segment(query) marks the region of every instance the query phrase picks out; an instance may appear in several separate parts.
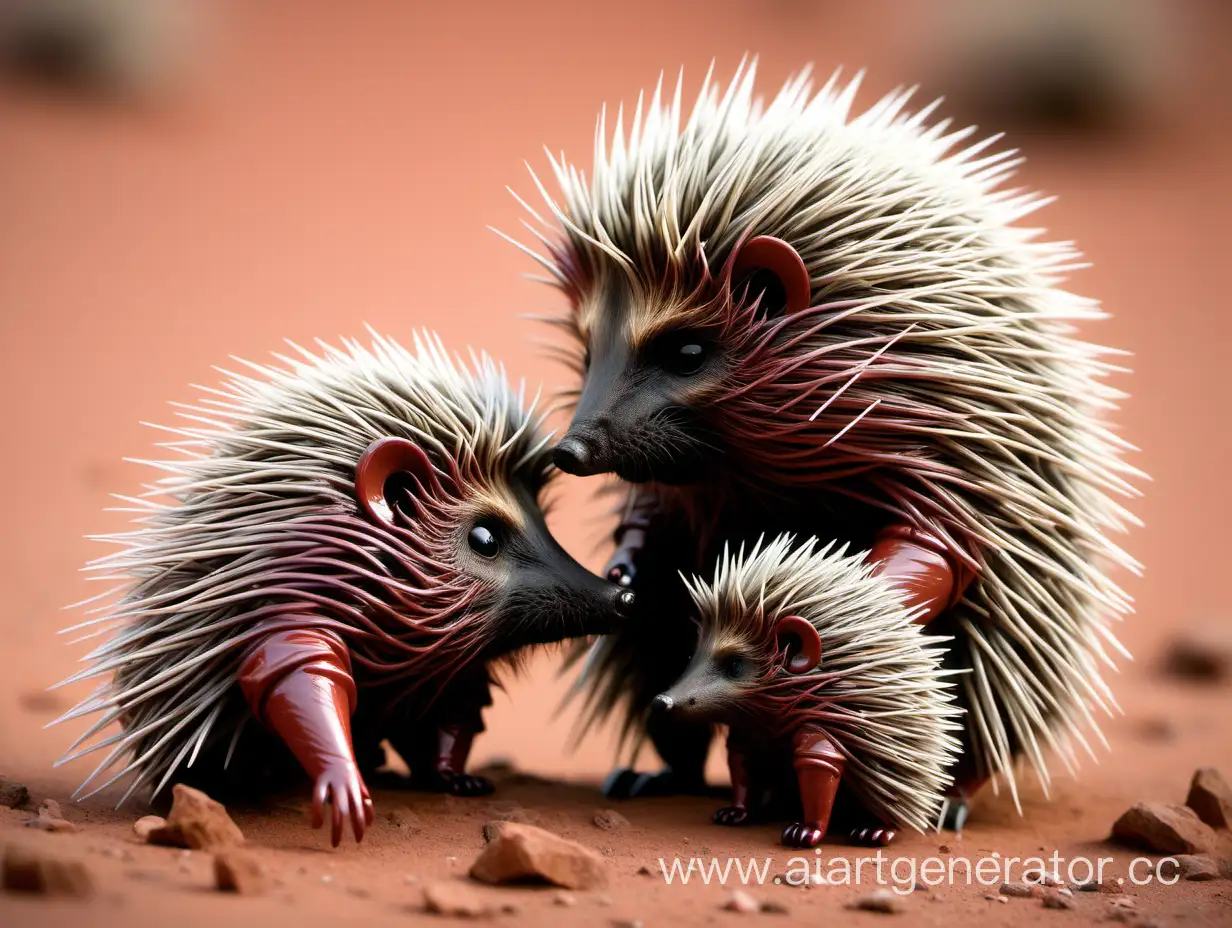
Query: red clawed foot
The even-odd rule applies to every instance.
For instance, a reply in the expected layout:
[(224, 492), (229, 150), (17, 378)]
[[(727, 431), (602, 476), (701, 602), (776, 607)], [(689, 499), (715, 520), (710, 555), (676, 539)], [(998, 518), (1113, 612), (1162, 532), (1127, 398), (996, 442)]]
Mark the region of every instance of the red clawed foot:
[(714, 823), (726, 826), (741, 826), (746, 824), (749, 819), (749, 813), (747, 809), (739, 806), (729, 806), (720, 809), (715, 812), (713, 816)]
[(335, 848), (340, 844), (344, 833), (346, 820), (349, 818), (356, 841), (361, 842), (367, 826), (371, 825), (374, 819), (374, 808), (369, 793), (356, 768), (348, 763), (330, 767), (318, 776), (314, 786), (312, 808), (312, 827), (319, 828), (324, 824), (326, 803), (332, 807), (331, 843)]
[(810, 824), (801, 822), (787, 826), (782, 833), (781, 842), (784, 846), (798, 848), (811, 849), (820, 844), (824, 836), (824, 831), (820, 828)]
[(848, 837), (855, 845), (869, 847), (886, 847), (890, 845), (896, 836), (896, 830), (880, 826), (871, 826), (853, 829)]

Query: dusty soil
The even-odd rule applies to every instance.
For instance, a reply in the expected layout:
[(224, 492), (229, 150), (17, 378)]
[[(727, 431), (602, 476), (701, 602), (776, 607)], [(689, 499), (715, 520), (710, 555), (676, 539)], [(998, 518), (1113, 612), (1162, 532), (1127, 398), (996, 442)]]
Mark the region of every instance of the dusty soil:
[[(103, 925), (394, 922), (417, 918), (423, 880), (460, 878), (479, 849), (488, 803), (377, 791), (378, 823), (362, 845), (330, 850), (323, 834), (309, 830), (296, 797), (234, 815), (276, 881), (266, 897), (244, 900), (215, 893), (207, 857), (137, 844), (130, 830), (143, 807), (113, 811), (106, 795), (73, 807), (68, 798), (87, 767), (50, 767), (73, 733), (41, 727), (82, 692), (45, 694), (83, 652), (54, 634), (69, 618), (58, 609), (89, 594), (75, 569), (101, 549), (81, 536), (120, 528), (122, 517), (102, 512), (110, 492), (130, 493), (147, 474), (121, 456), (148, 456), (154, 434), (137, 423), (171, 419), (165, 400), (187, 400), (230, 353), (260, 359), (282, 340), (356, 333), (364, 321), (395, 334), (430, 324), (449, 342), (492, 350), (518, 375), (559, 385), (563, 375), (532, 352), (533, 327), (517, 314), (560, 308), (556, 296), (516, 279), (529, 263), (483, 228), (517, 229), (519, 211), (501, 187), (530, 192), (520, 159), (542, 168), (541, 143), (585, 156), (598, 103), (626, 99), (680, 62), (696, 80), (714, 56), (725, 71), (750, 47), (761, 53), (766, 87), (805, 61), (870, 68), (865, 99), (927, 73), (936, 5), (874, 2), (812, 6), (786, 2), (713, 4), (705, 18), (681, 4), (495, 4), (483, 9), (401, 5), (268, 2), (260, 5), (219, 4), (218, 29), (201, 81), (173, 103), (147, 110), (85, 106), (0, 87), (0, 400), (4, 433), (5, 532), (0, 533), (0, 772), (28, 784), (34, 802), (56, 797), (80, 831), (51, 834), (24, 827), (33, 812), (0, 810), (0, 845), (14, 842), (87, 862), (101, 889), (91, 904), (0, 895), (0, 924), (16, 926), (96, 922)], [(1094, 264), (1073, 286), (1104, 301), (1114, 316), (1091, 337), (1134, 351), (1122, 431), (1144, 451), (1134, 460), (1155, 478), (1136, 510), (1146, 523), (1126, 544), (1148, 566), (1144, 579), (1125, 578), (1140, 608), (1122, 636), (1136, 658), (1114, 683), (1125, 713), (1106, 722), (1109, 750), (1054, 786), (1051, 801), (1028, 789), (1021, 819), (1005, 797), (984, 796), (964, 835), (903, 836), (893, 856), (1113, 856), (1110, 874), (1124, 878), (1137, 852), (1106, 843), (1113, 820), (1135, 800), (1182, 801), (1194, 767), (1213, 765), (1232, 775), (1232, 686), (1173, 680), (1158, 669), (1165, 644), (1187, 624), (1229, 628), (1225, 573), (1232, 495), (1227, 492), (1226, 274), (1232, 121), (1226, 94), (1232, 64), (1218, 46), (1229, 25), (1226, 5), (1182, 3), (1190, 31), (1174, 102), (1146, 117), (1138, 132), (1103, 140), (1014, 137), (1031, 159), (1022, 181), (1061, 196), (1040, 218), (1056, 236), (1078, 240)], [(788, 866), (772, 825), (732, 831), (708, 824), (714, 800), (656, 800), (620, 806), (631, 825), (611, 833), (591, 825), (612, 743), (600, 735), (569, 751), (570, 717), (553, 715), (564, 688), (548, 654), (498, 698), (476, 758), (511, 757), (520, 775), (500, 777), (497, 800), (516, 800), (547, 827), (596, 847), (611, 861), (612, 887), (557, 907), (551, 889), (475, 889), (518, 906), (501, 923), (734, 923), (747, 916), (719, 911), (730, 887), (668, 885), (657, 875), (658, 858), (767, 855)], [(1107, 894), (1075, 894), (1075, 911), (1043, 910), (1037, 900), (987, 901), (988, 887), (959, 885), (909, 895), (904, 925), (1102, 921), (1112, 905)], [(1232, 924), (1232, 881), (1124, 887), (1138, 910), (1167, 924)], [(871, 923), (886, 916), (843, 909), (868, 886), (767, 887), (751, 891), (814, 923), (838, 917)], [(565, 483), (554, 523), (566, 545), (597, 567), (606, 522), (584, 483)], [(421, 819), (419, 830), (398, 829), (385, 816), (405, 805)], [(827, 845), (824, 856), (865, 854)]]

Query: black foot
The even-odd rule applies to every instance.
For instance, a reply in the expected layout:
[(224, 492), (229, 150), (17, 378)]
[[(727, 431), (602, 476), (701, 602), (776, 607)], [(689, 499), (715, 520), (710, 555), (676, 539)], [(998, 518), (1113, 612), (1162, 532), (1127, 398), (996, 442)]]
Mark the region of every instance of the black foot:
[(719, 809), (714, 813), (713, 820), (716, 824), (727, 826), (740, 826), (748, 823), (750, 819), (750, 815), (748, 809), (735, 806), (729, 806)]
[(491, 794), (495, 790), (492, 781), (485, 777), (460, 773), (447, 772), (434, 774), (424, 778), (412, 777), (414, 788), (425, 791), (443, 793), (461, 797), (473, 797)]
[(675, 795), (709, 795), (710, 791), (702, 778), (680, 778), (668, 767), (657, 773), (640, 773), (630, 768), (619, 768), (610, 773), (601, 788), (604, 795), (613, 799), (626, 799), (659, 797)]
[(857, 846), (868, 847), (886, 847), (890, 845), (896, 836), (896, 830), (878, 825), (873, 825), (852, 829), (848, 835), (849, 840)]
[(807, 823), (800, 822), (787, 826), (782, 833), (781, 842), (786, 847), (809, 849), (813, 848), (820, 844), (824, 836), (823, 830)]
[(938, 831), (943, 829), (961, 833), (971, 810), (971, 802), (969, 798), (954, 796), (945, 796), (939, 816)]

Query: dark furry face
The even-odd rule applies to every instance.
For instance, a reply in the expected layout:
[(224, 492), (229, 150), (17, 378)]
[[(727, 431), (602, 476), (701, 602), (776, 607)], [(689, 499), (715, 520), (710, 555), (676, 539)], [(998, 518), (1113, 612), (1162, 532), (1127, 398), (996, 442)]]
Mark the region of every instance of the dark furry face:
[(665, 712), (682, 719), (730, 724), (746, 712), (759, 683), (768, 671), (766, 654), (733, 636), (706, 634), (699, 643), (695, 653), (683, 675), (667, 691), (656, 698), (653, 704), (654, 711)]
[(459, 495), (441, 493), (425, 496), (421, 485), (397, 487), (399, 509), (418, 511), (418, 536), (425, 541), (438, 565), (428, 570), (446, 568), (457, 578), (448, 585), (462, 593), (462, 611), (483, 618), (483, 659), (492, 659), (526, 646), (612, 632), (632, 607), (632, 593), (587, 571), (561, 547), (548, 529), (539, 499), (548, 466), (544, 457), (510, 474), (493, 475), (483, 483), (467, 483)]
[(645, 314), (627, 287), (617, 278), (608, 283), (594, 298), (602, 303), (584, 337), (584, 380), (570, 428), (556, 449), (555, 463), (564, 471), (578, 475), (613, 473), (630, 482), (691, 483), (701, 479), (720, 450), (705, 423), (705, 402), (719, 387), (728, 365), (718, 331), (705, 328), (646, 326)]

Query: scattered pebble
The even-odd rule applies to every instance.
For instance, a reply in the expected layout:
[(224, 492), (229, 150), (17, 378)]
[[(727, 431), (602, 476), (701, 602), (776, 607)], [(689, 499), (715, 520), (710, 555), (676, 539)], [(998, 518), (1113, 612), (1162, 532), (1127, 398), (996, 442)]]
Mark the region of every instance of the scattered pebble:
[(1176, 859), (1181, 875), (1188, 881), (1208, 881), (1218, 879), (1221, 875), (1219, 865), (1210, 857), (1199, 855), (1176, 855)]
[(352, 886), (347, 888), (347, 893), (355, 898), (366, 899), (371, 897), (371, 892), (367, 888), (360, 886)]
[(1216, 768), (1198, 768), (1192, 779), (1186, 803), (1204, 823), (1214, 828), (1232, 828), (1232, 788)]
[(95, 890), (94, 882), (89, 871), (81, 861), (60, 859), (28, 849), (9, 845), (5, 851), (1, 881), (5, 891), (75, 898), (87, 898), (93, 895)]
[(154, 830), (162, 828), (166, 826), (166, 821), (162, 817), (154, 815), (148, 815), (140, 818), (133, 824), (133, 832), (136, 837), (144, 842), (149, 840), (149, 836)]
[(1208, 682), (1228, 679), (1232, 674), (1232, 634), (1219, 623), (1208, 623), (1183, 632), (1174, 639), (1165, 656), (1165, 668), (1170, 674)]
[(492, 836), (470, 869), (470, 876), (482, 882), (497, 884), (535, 879), (569, 889), (590, 889), (604, 886), (607, 882), (607, 867), (602, 857), (589, 848), (532, 825), (504, 822), (495, 824)]
[(779, 901), (762, 901), (760, 907), (760, 912), (767, 914), (780, 914), (784, 915), (789, 914), (789, 909), (785, 904)]
[(1035, 896), (1036, 890), (1034, 886), (1026, 883), (1002, 883), (999, 889), (1000, 894), (1007, 897), (1022, 898), (1031, 898)]
[(1076, 907), (1074, 900), (1071, 896), (1067, 896), (1055, 891), (1049, 891), (1042, 894), (1041, 899), (1041, 903), (1044, 908), (1065, 910), (1072, 909)]
[(742, 890), (735, 890), (721, 906), (722, 910), (745, 914), (751, 914), (759, 912), (761, 908), (757, 900), (748, 893)]
[(605, 831), (616, 831), (629, 825), (629, 821), (617, 811), (608, 809), (595, 810), (591, 820), (596, 827)]
[(1063, 887), (1065, 884), (1058, 874), (1054, 873), (1036, 871), (1032, 873), (1027, 877), (1028, 881), (1040, 886), (1055, 888)]
[(571, 907), (576, 905), (576, 898), (572, 893), (561, 891), (554, 894), (552, 898), (554, 905), (565, 907)]
[(39, 806), (37, 819), (27, 822), (27, 826), (50, 832), (69, 833), (80, 830), (77, 825), (64, 819), (59, 803), (53, 799), (45, 799)]
[(446, 916), (476, 918), (491, 914), (492, 908), (475, 891), (458, 881), (437, 881), (425, 885), (423, 890), (425, 911)]
[(29, 801), (29, 793), (27, 787), (22, 783), (0, 776), (0, 806), (15, 809), (23, 808)]
[(218, 852), (213, 858), (215, 886), (218, 890), (246, 895), (259, 895), (266, 891), (267, 881), (264, 869), (260, 862), (253, 854), (238, 848), (227, 848)]
[(653, 872), (648, 866), (642, 865), (637, 869), (636, 874), (640, 876), (653, 876)]
[(1109, 900), (1110, 907), (1114, 909), (1136, 909), (1136, 902), (1132, 897), (1125, 895), (1118, 895)]
[(887, 889), (880, 889), (859, 897), (849, 904), (848, 908), (885, 914), (899, 914), (905, 911), (906, 907), (902, 899)]
[(244, 835), (228, 815), (224, 806), (200, 791), (182, 784), (173, 786), (173, 803), (165, 825), (150, 832), (147, 840), (153, 844), (212, 851), (244, 845)]
[(1150, 802), (1138, 802), (1123, 814), (1113, 826), (1113, 838), (1165, 854), (1182, 853), (1190, 854), (1206, 852), (1217, 841), (1213, 830), (1189, 807)]

